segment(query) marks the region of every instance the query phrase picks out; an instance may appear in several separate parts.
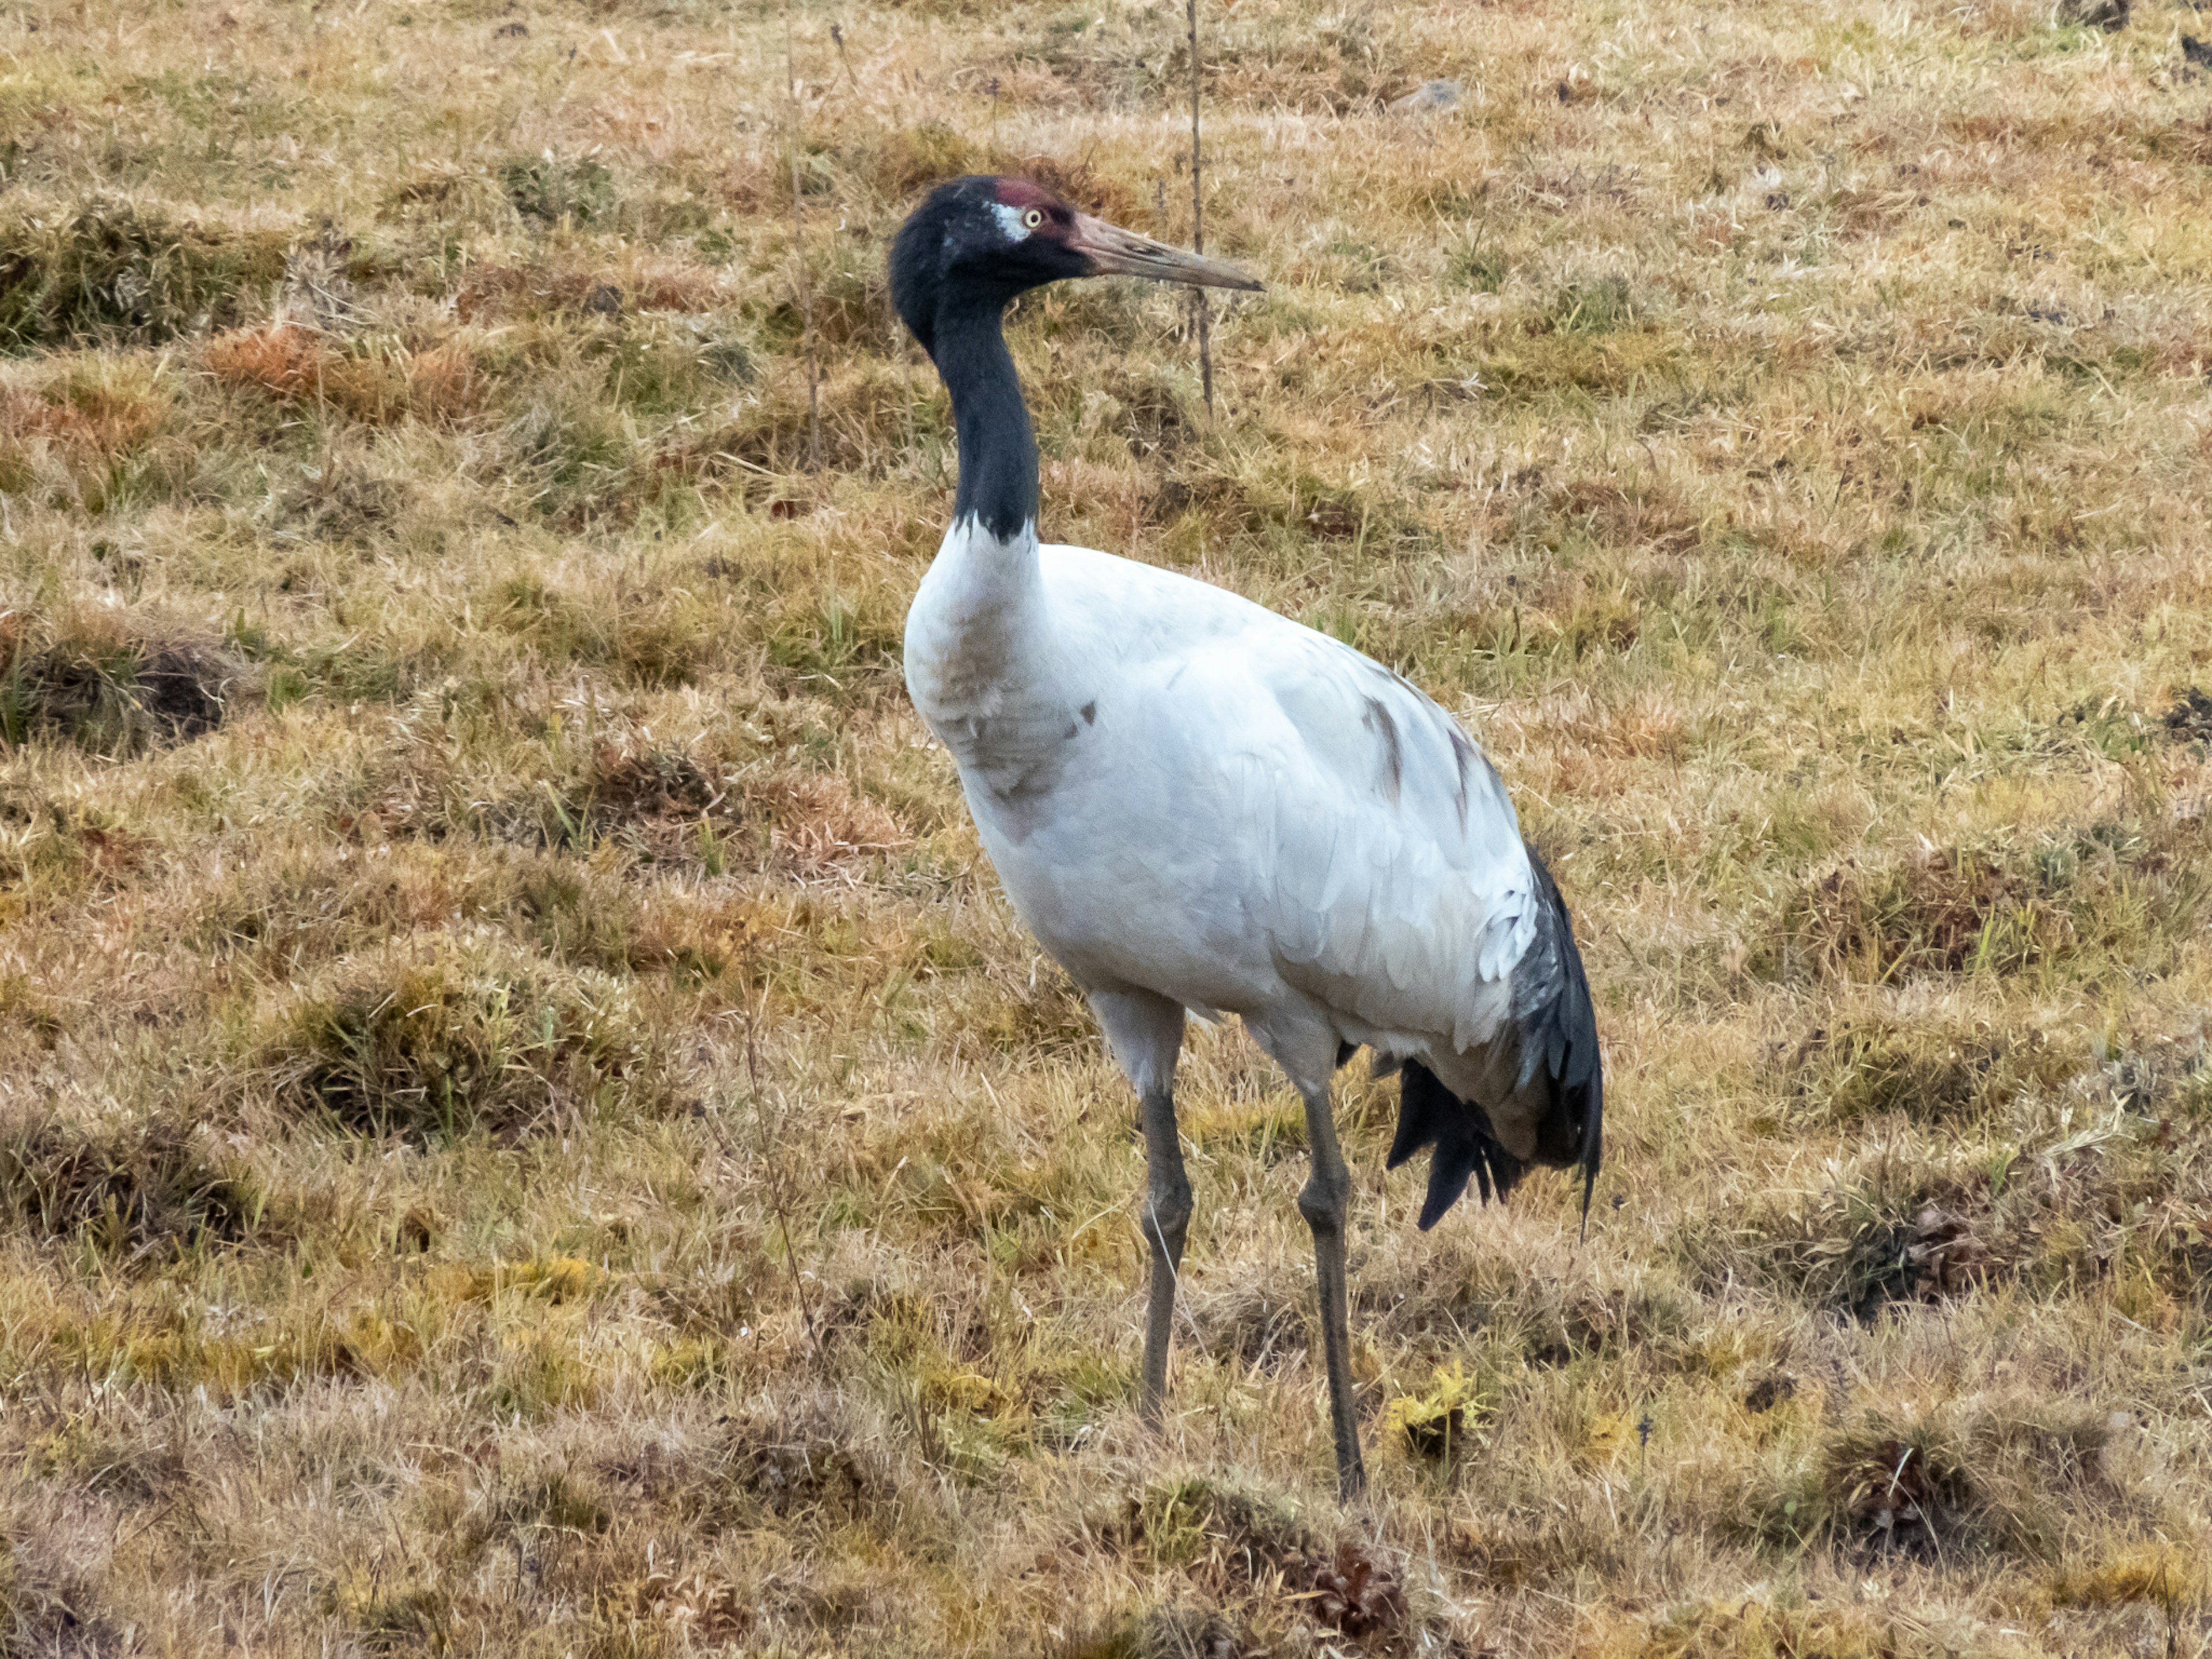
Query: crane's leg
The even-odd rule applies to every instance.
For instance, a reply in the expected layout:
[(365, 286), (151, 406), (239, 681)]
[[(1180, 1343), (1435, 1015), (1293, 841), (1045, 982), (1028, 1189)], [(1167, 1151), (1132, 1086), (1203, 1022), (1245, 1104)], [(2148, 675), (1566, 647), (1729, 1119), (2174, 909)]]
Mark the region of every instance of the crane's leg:
[(1148, 1172), (1147, 1193), (1139, 1224), (1152, 1257), (1143, 1363), (1139, 1413), (1147, 1424), (1158, 1424), (1164, 1398), (1176, 1291), (1192, 1206), (1192, 1192), (1185, 1172), (1173, 1102), (1174, 1077), (1185, 1028), (1185, 1012), (1181, 1005), (1147, 991), (1091, 992), (1091, 1000), (1112, 1053), (1139, 1094)]
[(1157, 1425), (1160, 1419), (1166, 1388), (1176, 1292), (1192, 1206), (1191, 1188), (1185, 1172), (1171, 1090), (1165, 1087), (1144, 1093), (1140, 1112), (1148, 1165), (1148, 1188), (1142, 1224), (1152, 1256), (1143, 1363), (1140, 1413), (1146, 1423)]
[(1352, 1187), (1351, 1175), (1336, 1137), (1327, 1081), (1304, 1093), (1310, 1159), (1310, 1176), (1297, 1204), (1312, 1232), (1316, 1251), (1318, 1301), (1340, 1498), (1348, 1500), (1364, 1490), (1364, 1474), (1354, 1407), (1349, 1334), (1346, 1259), (1346, 1224)]

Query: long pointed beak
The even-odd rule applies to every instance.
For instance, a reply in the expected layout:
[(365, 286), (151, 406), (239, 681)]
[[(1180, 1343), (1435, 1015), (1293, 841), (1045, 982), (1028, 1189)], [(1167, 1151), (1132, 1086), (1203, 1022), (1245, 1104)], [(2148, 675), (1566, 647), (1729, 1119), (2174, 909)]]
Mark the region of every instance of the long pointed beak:
[(1091, 258), (1097, 274), (1122, 274), (1191, 286), (1260, 290), (1261, 283), (1235, 266), (1170, 246), (1086, 215), (1078, 214), (1069, 245)]

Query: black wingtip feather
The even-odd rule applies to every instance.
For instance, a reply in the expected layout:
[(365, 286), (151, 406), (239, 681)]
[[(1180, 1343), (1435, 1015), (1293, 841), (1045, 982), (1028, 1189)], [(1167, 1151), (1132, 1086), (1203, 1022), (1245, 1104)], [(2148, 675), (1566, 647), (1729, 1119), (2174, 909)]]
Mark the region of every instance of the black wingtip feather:
[[(1541, 1081), (1546, 1101), (1538, 1121), (1534, 1162), (1581, 1169), (1584, 1182), (1580, 1222), (1584, 1238), (1602, 1152), (1602, 1064), (1592, 1000), (1566, 908), (1547, 870), (1531, 848), (1529, 856), (1547, 927), (1561, 969), (1557, 990), (1547, 1004), (1516, 1013), (1515, 1024), (1522, 1048), (1514, 1092)], [(1471, 1176), (1484, 1202), (1508, 1196), (1529, 1166), (1498, 1141), (1482, 1104), (1455, 1097), (1425, 1065), (1409, 1058), (1401, 1067), (1401, 1115), (1387, 1164), (1395, 1169), (1424, 1146), (1431, 1148), (1431, 1177), (1419, 1224), (1425, 1231), (1462, 1196)]]

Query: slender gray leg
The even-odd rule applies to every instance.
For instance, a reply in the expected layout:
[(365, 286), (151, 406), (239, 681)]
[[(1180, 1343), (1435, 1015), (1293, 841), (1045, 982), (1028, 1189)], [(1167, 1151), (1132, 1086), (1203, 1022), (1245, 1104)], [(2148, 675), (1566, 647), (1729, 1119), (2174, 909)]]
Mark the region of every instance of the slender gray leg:
[(1341, 1500), (1349, 1500), (1364, 1490), (1364, 1476), (1354, 1407), (1349, 1336), (1346, 1231), (1352, 1184), (1350, 1172), (1337, 1141), (1327, 1084), (1304, 1097), (1310, 1164), (1310, 1180), (1299, 1195), (1298, 1208), (1309, 1224), (1315, 1243), (1319, 1309)]
[(1140, 1109), (1148, 1170), (1148, 1188), (1142, 1224), (1152, 1256), (1139, 1410), (1146, 1422), (1157, 1425), (1160, 1419), (1166, 1388), (1175, 1297), (1192, 1206), (1191, 1189), (1185, 1172), (1171, 1091), (1164, 1088), (1144, 1094)]

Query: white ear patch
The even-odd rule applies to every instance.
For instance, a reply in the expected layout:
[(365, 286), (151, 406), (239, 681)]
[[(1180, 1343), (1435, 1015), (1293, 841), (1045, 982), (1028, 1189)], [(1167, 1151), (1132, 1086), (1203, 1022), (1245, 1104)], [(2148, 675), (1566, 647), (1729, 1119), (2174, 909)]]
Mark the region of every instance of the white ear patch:
[(994, 203), (993, 208), (1008, 239), (1017, 242), (1026, 239), (1030, 231), (1024, 220), (1024, 210), (1002, 203)]

